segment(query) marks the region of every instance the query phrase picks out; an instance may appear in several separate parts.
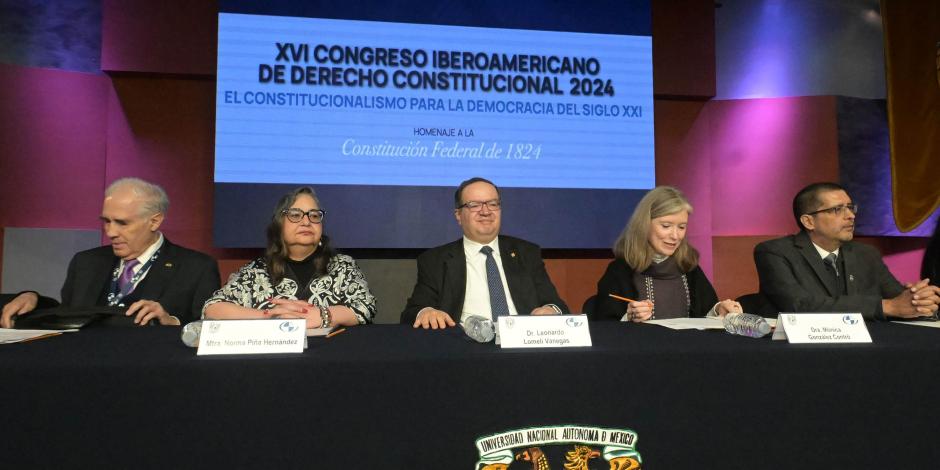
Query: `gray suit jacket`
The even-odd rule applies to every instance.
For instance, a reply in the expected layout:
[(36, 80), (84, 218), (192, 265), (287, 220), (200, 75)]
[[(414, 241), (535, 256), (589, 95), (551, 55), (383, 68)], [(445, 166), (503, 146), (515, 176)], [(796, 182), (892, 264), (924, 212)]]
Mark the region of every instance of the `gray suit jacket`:
[(805, 232), (757, 244), (754, 251), (754, 257), (760, 281), (760, 292), (781, 312), (840, 312), (861, 313), (867, 319), (884, 320), (881, 304), (882, 299), (894, 298), (905, 289), (890, 272), (876, 249), (856, 242), (850, 242), (842, 245), (839, 253), (844, 265), (847, 295), (841, 295), (841, 287), (836, 285), (827, 271), (821, 258)]

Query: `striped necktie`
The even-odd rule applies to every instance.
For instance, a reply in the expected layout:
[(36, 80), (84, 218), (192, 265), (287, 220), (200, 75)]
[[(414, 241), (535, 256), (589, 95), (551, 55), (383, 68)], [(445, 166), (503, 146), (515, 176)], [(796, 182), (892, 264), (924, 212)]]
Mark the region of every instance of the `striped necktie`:
[(830, 272), (834, 274), (837, 279), (840, 276), (837, 262), (839, 257), (834, 253), (829, 253), (824, 259), (825, 263), (830, 270)]

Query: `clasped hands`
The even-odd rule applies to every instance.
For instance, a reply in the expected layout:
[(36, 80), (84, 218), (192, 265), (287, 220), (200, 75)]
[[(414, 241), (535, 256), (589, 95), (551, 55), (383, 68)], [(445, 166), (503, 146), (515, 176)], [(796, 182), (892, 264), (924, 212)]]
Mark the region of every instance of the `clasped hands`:
[(905, 283), (905, 291), (891, 299), (886, 299), (882, 301), (883, 310), (886, 316), (905, 318), (930, 317), (936, 316), (940, 302), (940, 288), (930, 284), (930, 279), (923, 279), (915, 283)]
[(304, 319), (306, 322), (306, 328), (320, 328), (323, 322), (319, 307), (302, 300), (277, 298), (273, 298), (268, 300), (267, 304), (272, 307), (260, 309), (264, 318), (269, 318)]

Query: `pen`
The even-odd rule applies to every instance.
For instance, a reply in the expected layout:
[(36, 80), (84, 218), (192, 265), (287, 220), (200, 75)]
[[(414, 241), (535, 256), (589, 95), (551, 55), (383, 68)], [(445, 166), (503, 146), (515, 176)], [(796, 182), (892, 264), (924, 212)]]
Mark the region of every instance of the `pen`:
[(30, 338), (20, 341), (20, 343), (23, 343), (32, 341), (40, 339), (47, 338), (60, 335), (63, 334), (60, 332), (54, 332), (56, 333), (51, 333), (45, 334), (31, 338)]
[(330, 338), (343, 332), (346, 331), (346, 328), (342, 328), (332, 332), (327, 335), (326, 334), (326, 338)]
[(637, 302), (637, 301), (632, 299), (620, 296), (613, 294), (608, 294), (610, 298), (611, 297), (622, 301), (629, 302)]

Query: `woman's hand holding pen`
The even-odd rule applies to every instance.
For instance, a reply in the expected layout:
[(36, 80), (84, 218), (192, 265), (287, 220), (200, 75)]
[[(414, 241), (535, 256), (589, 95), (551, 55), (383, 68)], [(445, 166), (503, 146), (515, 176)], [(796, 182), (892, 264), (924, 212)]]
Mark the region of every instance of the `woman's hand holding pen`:
[(621, 321), (629, 321), (640, 322), (648, 320), (652, 317), (653, 309), (653, 302), (649, 300), (638, 301), (633, 299), (610, 293), (607, 296), (628, 303), (625, 314)]
[(643, 300), (641, 301), (631, 301), (628, 305), (626, 311), (626, 316), (629, 321), (638, 322), (648, 321), (652, 316), (653, 312), (653, 302), (649, 300)]

